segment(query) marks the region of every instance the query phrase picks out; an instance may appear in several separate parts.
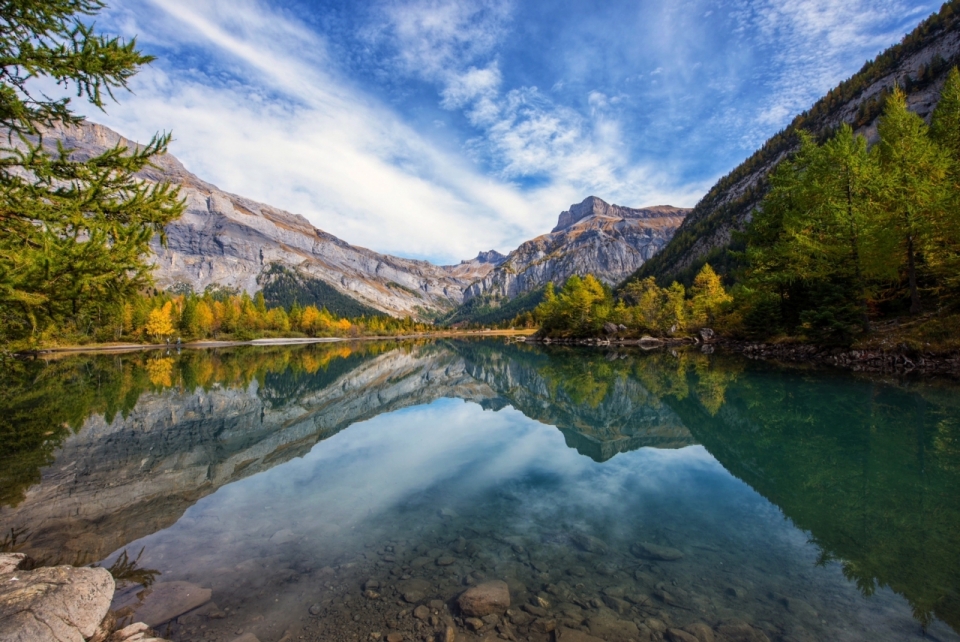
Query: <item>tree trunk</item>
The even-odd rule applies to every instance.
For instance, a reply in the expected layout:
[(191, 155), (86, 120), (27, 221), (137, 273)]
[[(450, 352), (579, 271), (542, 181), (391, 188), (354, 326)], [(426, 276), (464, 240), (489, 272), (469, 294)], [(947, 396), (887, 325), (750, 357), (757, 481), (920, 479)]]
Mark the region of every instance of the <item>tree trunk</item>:
[(919, 314), (922, 310), (917, 284), (913, 234), (907, 236), (908, 246), (908, 276), (911, 301), (910, 314), (914, 315)]

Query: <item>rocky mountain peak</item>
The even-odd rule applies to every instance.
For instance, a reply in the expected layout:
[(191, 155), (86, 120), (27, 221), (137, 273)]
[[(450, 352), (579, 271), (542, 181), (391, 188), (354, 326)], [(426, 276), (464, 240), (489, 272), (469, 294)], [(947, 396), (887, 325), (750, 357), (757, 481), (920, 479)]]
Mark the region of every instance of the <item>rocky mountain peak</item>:
[(633, 208), (610, 204), (595, 196), (590, 196), (578, 204), (571, 205), (569, 210), (562, 212), (559, 216), (557, 225), (550, 233), (554, 233), (569, 229), (580, 221), (594, 217), (602, 217), (618, 219), (655, 219), (667, 216), (685, 216), (686, 210), (667, 205), (661, 205), (638, 208)]
[(550, 232), (556, 232), (567, 228), (579, 221), (590, 216), (603, 215), (607, 213), (612, 206), (596, 196), (589, 196), (580, 203), (571, 205), (569, 210), (562, 212), (559, 216), (557, 226)]
[(462, 264), (471, 263), (491, 264), (495, 266), (500, 264), (506, 260), (507, 256), (495, 250), (491, 250), (489, 251), (481, 251), (477, 256), (477, 257), (471, 260), (465, 260), (461, 262)]

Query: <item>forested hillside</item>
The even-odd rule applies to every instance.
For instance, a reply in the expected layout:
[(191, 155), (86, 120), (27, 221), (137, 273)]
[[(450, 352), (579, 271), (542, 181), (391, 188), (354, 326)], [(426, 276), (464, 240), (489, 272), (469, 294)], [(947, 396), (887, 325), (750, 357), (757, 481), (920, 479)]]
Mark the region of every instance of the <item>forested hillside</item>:
[(823, 141), (845, 123), (872, 142), (877, 141), (876, 122), (889, 96), (897, 85), (906, 93), (909, 109), (928, 120), (937, 102), (947, 72), (960, 61), (960, 0), (952, 0), (943, 5), (939, 12), (930, 16), (900, 42), (864, 64), (861, 70), (829, 92), (808, 110), (797, 116), (789, 126), (771, 138), (756, 152), (722, 179), (704, 196), (677, 231), (670, 243), (627, 280), (654, 276), (663, 286), (677, 280), (688, 285), (702, 266), (708, 262), (721, 273), (729, 276), (738, 259), (729, 250), (743, 250), (743, 243), (734, 233), (741, 231), (769, 189), (769, 175), (777, 165), (800, 147), (799, 132), (804, 131)]

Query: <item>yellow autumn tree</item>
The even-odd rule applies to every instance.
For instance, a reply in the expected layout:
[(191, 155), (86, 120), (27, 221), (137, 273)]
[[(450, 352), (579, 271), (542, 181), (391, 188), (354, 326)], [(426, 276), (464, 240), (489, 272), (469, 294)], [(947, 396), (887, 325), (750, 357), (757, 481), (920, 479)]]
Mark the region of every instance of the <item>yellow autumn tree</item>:
[(168, 301), (161, 308), (155, 308), (149, 313), (145, 330), (148, 335), (159, 341), (164, 337), (172, 335), (175, 331), (172, 316), (173, 307), (172, 302)]
[(695, 278), (691, 290), (689, 325), (695, 328), (713, 324), (718, 316), (722, 306), (726, 303), (732, 301), (732, 297), (728, 294), (723, 286), (720, 278), (709, 264), (705, 264)]

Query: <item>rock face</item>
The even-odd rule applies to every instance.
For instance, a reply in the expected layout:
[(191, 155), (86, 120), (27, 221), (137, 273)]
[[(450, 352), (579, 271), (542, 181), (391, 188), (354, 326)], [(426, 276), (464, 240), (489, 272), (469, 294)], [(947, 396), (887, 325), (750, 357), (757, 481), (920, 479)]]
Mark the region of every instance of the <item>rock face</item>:
[(480, 584), (465, 591), (458, 599), (458, 604), (462, 613), (467, 616), (481, 618), (493, 614), (503, 614), (510, 606), (510, 598), (509, 587), (505, 582), (497, 580)]
[(857, 133), (865, 135), (871, 143), (878, 140), (876, 122), (883, 104), (883, 96), (897, 86), (906, 90), (909, 109), (928, 120), (939, 99), (939, 93), (948, 72), (960, 59), (960, 14), (946, 14), (936, 26), (920, 27), (904, 39), (904, 44), (895, 45), (875, 59), (878, 63), (865, 65), (864, 69), (832, 91), (809, 111), (797, 117), (784, 134), (769, 140), (752, 156), (722, 179), (708, 192), (687, 217), (675, 238), (652, 260), (640, 269), (638, 276), (656, 276), (664, 279), (691, 278), (709, 254), (729, 246), (734, 232), (743, 229), (750, 219), (751, 214), (760, 204), (767, 188), (767, 176), (781, 161), (798, 148), (794, 129), (800, 127), (815, 134), (834, 130), (842, 123), (851, 124)]
[(0, 639), (11, 642), (35, 642), (42, 640), (61, 642), (82, 642), (93, 635), (107, 614), (115, 588), (114, 580), (105, 568), (74, 568), (67, 565), (26, 571), (18, 571), (0, 575)]
[(636, 270), (659, 251), (672, 237), (689, 210), (668, 206), (659, 206), (636, 209), (608, 204), (594, 195), (560, 214), (557, 226), (550, 233), (526, 242), (508, 255), (505, 260), (487, 275), (467, 288), (464, 300), (483, 295), (511, 298), (536, 289), (551, 281), (560, 286), (570, 275), (591, 273), (607, 284), (615, 284)]
[[(485, 254), (460, 266), (440, 267), (426, 262), (385, 255), (352, 245), (313, 226), (303, 217), (239, 196), (224, 192), (187, 171), (176, 158), (169, 154), (155, 161), (157, 167), (144, 171), (142, 177), (155, 181), (165, 180), (180, 186), (187, 207), (181, 218), (166, 227), (167, 245), (163, 248), (156, 238), (153, 244), (156, 281), (164, 289), (184, 283), (199, 292), (211, 284), (254, 292), (259, 289), (258, 278), (274, 264), (282, 265), (306, 277), (322, 280), (344, 294), (378, 310), (397, 315), (417, 314), (419, 310), (446, 310), (461, 302), (464, 289), (474, 280), (486, 274), (496, 263)], [(135, 145), (104, 126), (85, 122), (77, 127), (54, 129), (48, 140), (60, 139), (80, 157), (88, 157), (118, 144)]]

